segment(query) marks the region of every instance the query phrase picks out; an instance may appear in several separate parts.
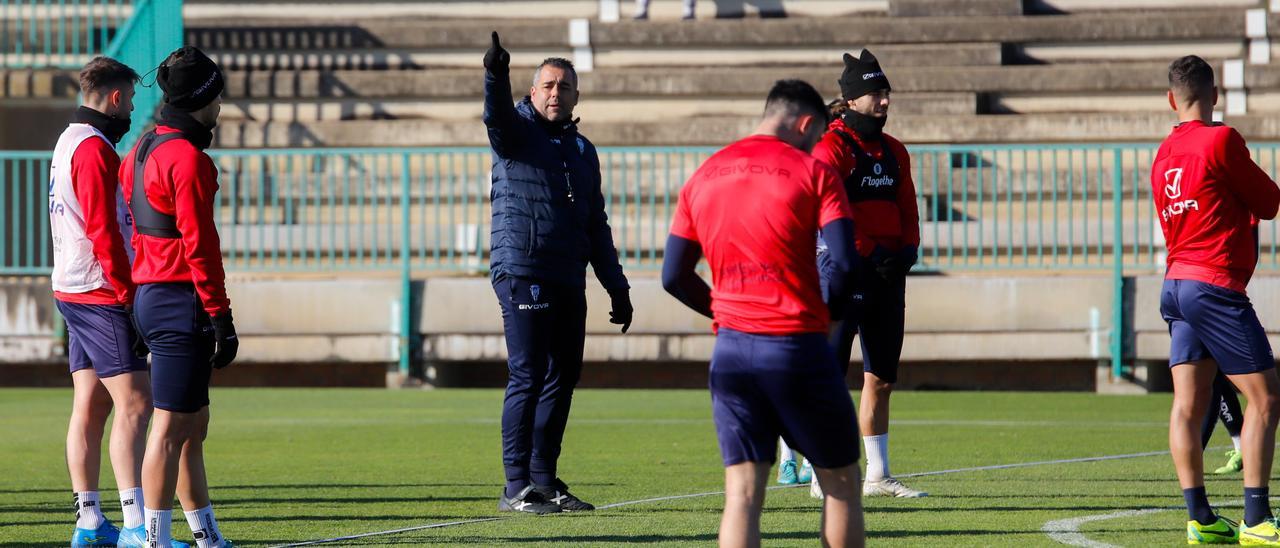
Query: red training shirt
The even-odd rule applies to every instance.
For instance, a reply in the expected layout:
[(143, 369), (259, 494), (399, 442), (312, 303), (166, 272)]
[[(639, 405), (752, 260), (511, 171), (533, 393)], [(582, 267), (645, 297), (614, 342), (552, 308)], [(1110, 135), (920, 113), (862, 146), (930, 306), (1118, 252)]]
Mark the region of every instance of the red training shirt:
[[(882, 140), (865, 140), (838, 119), (830, 123), (827, 132), (814, 148), (813, 156), (833, 167), (844, 182), (855, 226), (855, 242), (860, 255), (870, 256), (877, 245), (895, 253), (905, 247), (920, 245), (919, 215), (916, 192), (911, 172), (909, 155), (904, 144), (885, 133)], [(872, 160), (884, 160), (886, 144), (899, 168), (899, 175), (894, 183), (893, 201), (882, 199), (878, 196), (863, 196), (849, 187), (857, 182), (847, 180), (855, 171), (859, 160), (845, 139), (853, 139)]]
[(682, 189), (670, 234), (701, 244), (712, 273), (712, 309), (716, 325), (748, 333), (774, 335), (827, 332), (830, 313), (821, 297), (815, 250), (817, 234), (821, 227), (836, 220), (850, 218), (847, 198), (836, 174), (826, 165), (776, 137), (757, 135), (743, 139), (714, 154), (697, 170)]
[[(132, 240), (135, 253), (133, 280), (139, 285), (149, 283), (193, 283), (206, 311), (214, 316), (230, 310), (230, 304), (225, 289), (225, 277), (219, 239), (214, 220), (214, 199), (219, 186), (217, 170), (211, 158), (184, 139), (176, 139), (153, 149), (144, 169), (145, 193), (149, 203), (158, 212), (174, 216), (181, 239), (169, 239), (143, 235), (135, 230)], [(132, 202), (135, 147), (122, 162), (120, 178), (126, 200)], [(156, 132), (161, 135), (179, 131), (166, 126), (158, 126)]]
[(53, 292), (56, 299), (67, 303), (101, 305), (128, 305), (132, 303), (134, 286), (130, 274), (130, 264), (117, 219), (117, 196), (120, 159), (110, 144), (102, 138), (90, 137), (80, 143), (73, 154), (71, 162), (71, 178), (76, 198), (81, 207), (85, 223), (85, 234), (92, 244), (93, 252), (101, 267), (104, 278), (110, 283), (111, 288), (102, 287), (85, 293)]
[(1190, 121), (1178, 125), (1159, 147), (1152, 170), (1151, 181), (1155, 204), (1168, 249), (1166, 279), (1196, 280), (1244, 293), (1256, 265), (1258, 257), (1257, 219), (1274, 219), (1280, 204), (1280, 188), (1252, 161), (1244, 140), (1237, 131), (1224, 125)]

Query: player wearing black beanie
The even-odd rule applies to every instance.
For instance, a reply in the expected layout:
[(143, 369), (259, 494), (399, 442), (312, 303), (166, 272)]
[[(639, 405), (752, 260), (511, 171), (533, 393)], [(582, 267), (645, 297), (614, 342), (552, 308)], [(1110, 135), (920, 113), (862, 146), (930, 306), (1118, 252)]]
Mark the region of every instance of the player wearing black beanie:
[(146, 133), (122, 163), (120, 178), (135, 226), (133, 277), (139, 288), (134, 311), (136, 323), (151, 352), (152, 389), (155, 412), (143, 464), (146, 537), (149, 546), (174, 546), (169, 531), (175, 490), (199, 548), (226, 548), (232, 544), (221, 536), (210, 501), (201, 447), (209, 425), (209, 387), (212, 371), (231, 364), (239, 347), (226, 290), (221, 248), (214, 217), (218, 179), (217, 167), (205, 151), (211, 145), (225, 83), (220, 68), (197, 48), (186, 46), (171, 53), (157, 70), (157, 82), (165, 94), (156, 130)]

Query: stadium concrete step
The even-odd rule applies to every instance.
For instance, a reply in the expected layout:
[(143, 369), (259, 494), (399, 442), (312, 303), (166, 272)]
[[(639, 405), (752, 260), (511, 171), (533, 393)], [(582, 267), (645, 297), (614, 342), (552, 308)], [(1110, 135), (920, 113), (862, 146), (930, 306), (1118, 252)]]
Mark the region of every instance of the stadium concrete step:
[[(462, 0), (436, 1), (406, 0), (342, 0), (323, 4), (302, 0), (273, 0), (261, 2), (228, 2), (224, 0), (185, 0), (184, 15), (189, 22), (212, 18), (244, 17), (325, 18), (348, 20), (363, 17), (425, 17), (442, 19), (577, 18), (600, 19), (602, 2), (598, 0)], [(826, 17), (887, 11), (889, 0), (704, 0), (697, 7), (696, 15), (700, 18), (770, 17)], [(657, 1), (650, 6), (650, 19), (679, 19), (683, 13), (679, 2)], [(629, 19), (634, 14), (634, 1), (619, 0), (617, 13), (623, 19)]]
[[(981, 93), (1073, 93), (1082, 94), (1138, 92), (1161, 94), (1168, 88), (1166, 63), (1127, 63), (952, 67), (885, 67), (896, 93), (976, 92)], [(227, 96), (231, 99), (323, 98), (471, 98), (479, 103), (483, 93), (483, 71), (476, 68), (432, 71), (231, 71), (227, 79)], [(817, 66), (730, 68), (605, 69), (579, 75), (584, 104), (594, 97), (671, 96), (709, 99), (733, 97), (762, 97), (777, 79), (798, 78), (810, 82), (826, 97), (838, 96), (839, 64)], [(514, 96), (526, 94), (519, 72), (511, 77)], [(1270, 75), (1250, 69), (1245, 72), (1260, 82), (1270, 82)]]
[[(425, 119), (436, 120), (468, 120), (480, 123), (483, 105), (473, 98), (462, 99), (408, 100), (397, 99), (383, 100), (353, 99), (311, 100), (235, 101), (224, 103), (220, 117), (221, 122), (244, 121), (301, 122), (345, 120)], [(633, 97), (602, 97), (585, 102), (575, 110), (575, 115), (600, 122), (627, 122), (641, 116), (646, 119), (679, 121), (693, 117), (714, 116), (756, 116), (763, 110), (763, 100), (758, 97), (747, 98), (743, 97), (701, 99), (686, 97), (637, 96)], [(896, 114), (919, 115), (951, 115), (974, 114), (978, 111), (976, 94), (963, 92), (905, 93), (894, 97)]]
[[(590, 25), (590, 45), (601, 51), (625, 48), (677, 50), (698, 47), (824, 47), (856, 41), (862, 44), (1019, 43), (1181, 41), (1188, 45), (1195, 41), (1244, 37), (1245, 17), (1242, 9), (1163, 11), (1159, 13), (1111, 13), (1050, 16), (930, 17), (897, 18), (874, 16), (853, 17), (719, 20), (688, 22), (625, 22)], [(363, 19), (353, 24), (325, 20), (236, 18), (193, 22), (187, 32), (187, 42), (208, 50), (274, 49), (307, 50), (342, 48), (441, 49), (487, 48), (491, 31), (499, 32), (509, 50), (570, 46), (570, 26), (566, 20), (532, 20), (510, 21), (461, 20), (453, 21), (415, 18)]]
[(1226, 9), (1256, 8), (1262, 5), (1256, 0), (1024, 0), (1025, 12), (1029, 14), (1055, 14), (1101, 12), (1200, 9), (1212, 7)]
[[(446, 49), (382, 49), (359, 47), (346, 49), (320, 48), (308, 51), (279, 49), (256, 49), (241, 51), (221, 49), (210, 50), (209, 55), (227, 70), (421, 70), (458, 67), (477, 68), (486, 50), (486, 46)], [(778, 66), (801, 65), (839, 65), (844, 52), (858, 52), (863, 45), (843, 42), (824, 47), (814, 46), (782, 47), (763, 50), (732, 45), (716, 48), (651, 49), (631, 48), (596, 49), (593, 56), (594, 69), (631, 67)], [(949, 66), (998, 65), (1002, 63), (1002, 45), (995, 43), (937, 45), (919, 44), (875, 46), (877, 56), (891, 66)], [(524, 48), (513, 51), (512, 67), (531, 70), (547, 57), (575, 58), (572, 49), (565, 46)]]
[(897, 17), (932, 16), (964, 16), (968, 17), (983, 16), (1010, 16), (1023, 14), (1023, 0), (889, 0), (889, 15)]
[[(1174, 122), (1170, 113), (1098, 113), (946, 116), (936, 115), (904, 115), (891, 117), (886, 130), (908, 143), (1034, 143), (1159, 141), (1167, 135)], [(400, 120), (352, 120), (309, 122), (231, 122), (220, 125), (215, 140), (217, 146), (227, 148), (288, 147), (485, 146), (487, 141), (484, 125), (471, 121)], [(581, 125), (583, 133), (599, 146), (680, 146), (695, 145), (722, 146), (751, 133), (758, 122), (758, 116), (720, 117), (692, 118), (675, 122), (665, 121), (596, 122), (585, 118)], [(1230, 116), (1226, 122), (1236, 126), (1247, 139), (1280, 139), (1280, 122), (1270, 116)]]

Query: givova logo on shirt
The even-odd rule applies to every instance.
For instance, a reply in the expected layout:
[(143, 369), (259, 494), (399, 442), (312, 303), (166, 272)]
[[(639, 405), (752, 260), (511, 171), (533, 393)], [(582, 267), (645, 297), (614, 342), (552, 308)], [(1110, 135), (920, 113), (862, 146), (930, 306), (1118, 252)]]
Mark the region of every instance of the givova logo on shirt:
[(1198, 202), (1194, 200), (1179, 200), (1183, 195), (1182, 180), (1183, 168), (1174, 168), (1165, 171), (1164, 175), (1165, 179), (1164, 190), (1166, 197), (1173, 201), (1161, 210), (1162, 221), (1168, 221), (1172, 218), (1192, 210), (1199, 211)]

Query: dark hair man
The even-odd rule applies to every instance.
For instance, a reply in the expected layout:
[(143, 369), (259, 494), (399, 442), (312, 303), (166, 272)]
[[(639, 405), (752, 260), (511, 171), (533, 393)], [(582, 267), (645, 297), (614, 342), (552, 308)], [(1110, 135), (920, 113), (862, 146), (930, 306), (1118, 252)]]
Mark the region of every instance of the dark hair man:
[[(808, 154), (823, 132), (828, 113), (819, 94), (805, 81), (789, 80), (777, 82), (767, 98), (764, 115), (754, 134), (725, 147), (706, 161), (682, 188), (666, 249), (662, 277), (665, 288), (690, 308), (713, 319), (717, 337), (709, 370), (714, 420), (725, 469), (726, 499), (719, 537), (721, 547), (760, 546), (760, 517), (767, 483), (779, 436), (811, 459), (816, 479), (826, 491), (821, 536), (824, 546), (861, 546), (863, 542), (856, 417), (842, 370), (825, 339), (832, 314), (838, 317), (851, 289), (846, 279), (856, 257), (849, 206), (838, 176), (827, 166)], [(832, 310), (823, 302), (814, 251), (819, 229), (830, 247)], [(704, 252), (710, 268), (714, 290), (694, 270)]]
[[(1280, 189), (1251, 159), (1245, 141), (1234, 129), (1211, 121), (1218, 95), (1212, 68), (1201, 58), (1188, 55), (1170, 64), (1167, 98), (1179, 121), (1157, 152), (1151, 175), (1153, 197), (1168, 249), (1166, 274), (1160, 302), (1161, 313), (1169, 326), (1171, 338), (1170, 364), (1174, 388), (1169, 434), (1171, 452), (1189, 514), (1186, 530), (1188, 543), (1231, 543), (1280, 546), (1280, 528), (1271, 513), (1268, 497), (1277, 419), (1280, 415), (1280, 386), (1270, 345), (1245, 290), (1258, 259), (1257, 220), (1274, 218), (1280, 205)], [(1216, 514), (1210, 506), (1204, 488), (1202, 439), (1199, 427), (1208, 410), (1214, 377), (1220, 369), (1250, 402), (1245, 411), (1242, 438), (1245, 507), (1243, 528)]]
[(569, 60), (555, 58), (545, 59), (535, 72), (529, 95), (513, 106), (509, 72), (510, 56), (493, 32), (492, 45), (485, 55), (485, 99), (483, 116), (492, 150), (492, 207), (491, 268), (493, 285), (501, 307), (508, 354), (509, 376), (502, 419), (503, 459), (506, 483), (499, 501), (499, 510), (538, 513), (594, 510), (593, 506), (572, 495), (556, 473), (574, 390), (582, 369), (586, 320), (585, 271), (589, 263), (612, 300), (611, 321), (627, 333), (633, 314), (627, 278), (623, 274), (605, 210), (599, 160), (594, 146), (578, 132), (573, 110), (579, 99), (577, 74)]

